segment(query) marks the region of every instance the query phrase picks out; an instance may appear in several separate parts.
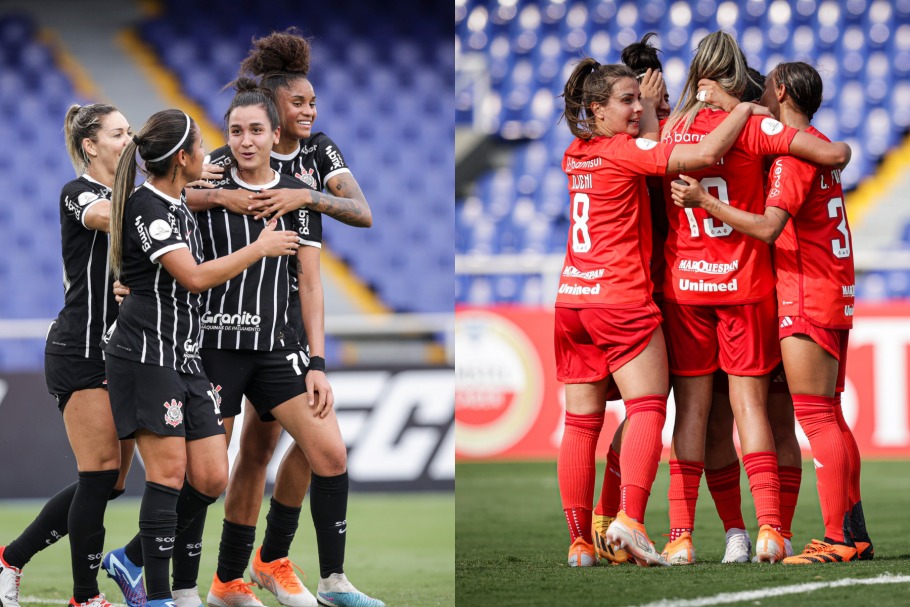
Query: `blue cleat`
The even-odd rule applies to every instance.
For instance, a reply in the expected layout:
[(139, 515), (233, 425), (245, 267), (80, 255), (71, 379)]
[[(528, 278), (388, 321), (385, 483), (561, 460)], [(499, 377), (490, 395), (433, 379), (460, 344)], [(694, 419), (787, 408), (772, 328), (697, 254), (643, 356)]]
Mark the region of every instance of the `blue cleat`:
[(333, 573), (326, 578), (321, 578), (318, 584), (317, 599), (320, 605), (331, 607), (385, 607), (385, 602), (370, 597), (359, 591), (349, 582), (344, 574)]
[(123, 594), (127, 607), (166, 607), (159, 599), (148, 603), (142, 575), (142, 567), (135, 565), (127, 558), (124, 548), (118, 548), (105, 554), (102, 561), (102, 567), (110, 578), (117, 584)]

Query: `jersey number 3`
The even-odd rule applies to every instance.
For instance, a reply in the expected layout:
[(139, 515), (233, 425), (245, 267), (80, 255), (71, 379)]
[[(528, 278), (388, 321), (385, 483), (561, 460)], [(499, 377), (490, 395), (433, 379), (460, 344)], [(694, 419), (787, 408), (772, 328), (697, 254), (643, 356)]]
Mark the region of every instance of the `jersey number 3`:
[(836, 229), (843, 235), (843, 242), (839, 239), (832, 239), (831, 244), (833, 253), (836, 258), (849, 258), (851, 253), (850, 234), (847, 228), (847, 223), (846, 215), (842, 198), (834, 198), (829, 201), (827, 206), (829, 218), (835, 219), (841, 215), (841, 220)]

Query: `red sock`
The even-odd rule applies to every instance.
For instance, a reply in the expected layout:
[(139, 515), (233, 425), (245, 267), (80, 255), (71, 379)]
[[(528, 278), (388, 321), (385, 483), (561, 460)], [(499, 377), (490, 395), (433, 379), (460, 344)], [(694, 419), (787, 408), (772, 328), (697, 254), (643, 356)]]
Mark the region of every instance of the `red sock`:
[(793, 394), (793, 400), (796, 417), (809, 440), (816, 467), (817, 484), (826, 537), (838, 542), (844, 542), (843, 518), (849, 511), (851, 506), (849, 493), (851, 478), (849, 447), (845, 442), (843, 434), (837, 422), (833, 397)]
[(778, 471), (780, 486), (780, 499), (781, 533), (785, 538), (792, 538), (792, 533), (791, 526), (798, 498), (801, 483), (802, 467), (779, 466)]
[(604, 419), (604, 413), (585, 415), (577, 415), (566, 412), (565, 417), (565, 429), (559, 451), (557, 465), (558, 483), (572, 542), (580, 536), (590, 543), (592, 539), (591, 532), (591, 508), (594, 494), (596, 445)]
[(704, 466), (703, 462), (679, 460), (670, 460), (669, 511), (670, 525), (671, 531), (669, 541), (674, 541), (685, 531), (691, 532), (694, 528), (695, 511), (698, 497), (699, 487)]
[(849, 492), (850, 504), (851, 508), (862, 499), (860, 489), (860, 479), (861, 465), (860, 452), (854, 436), (844, 418), (841, 403), (841, 393), (835, 394), (835, 402), (834, 411), (836, 419), (844, 440), (848, 448), (848, 452), (850, 459), (851, 474)]
[(756, 515), (759, 525), (769, 525), (775, 528), (780, 529), (780, 486), (777, 469), (777, 457), (775, 452), (756, 452), (743, 455), (743, 463), (749, 482), (751, 491), (755, 505)]
[(733, 528), (740, 529), (745, 529), (745, 523), (742, 515), (740, 481), (740, 464), (738, 459), (729, 465), (721, 468), (712, 470), (706, 469), (705, 474), (707, 484), (718, 513), (723, 523), (725, 532)]
[(662, 446), (661, 432), (666, 418), (666, 405), (667, 397), (663, 395), (650, 395), (625, 401), (627, 424), (627, 428), (620, 455), (621, 466), (621, 507), (625, 514), (638, 522), (643, 523), (649, 494), (658, 468)]
[(599, 500), (594, 510), (595, 514), (615, 517), (619, 509), (621, 496), (621, 478), (620, 457), (619, 453), (615, 451), (611, 445), (608, 452), (607, 463), (604, 473), (601, 495)]

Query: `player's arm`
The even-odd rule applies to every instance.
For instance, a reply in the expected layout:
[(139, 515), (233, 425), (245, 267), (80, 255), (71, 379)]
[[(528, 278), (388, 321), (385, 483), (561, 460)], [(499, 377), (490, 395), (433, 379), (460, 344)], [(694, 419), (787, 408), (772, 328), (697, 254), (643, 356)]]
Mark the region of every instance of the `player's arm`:
[(221, 188), (199, 189), (189, 189), (185, 190), (187, 205), (193, 212), (200, 212), (219, 207), (238, 214), (252, 214), (250, 207), (250, 192), (242, 189), (227, 189)]
[(87, 228), (108, 233), (110, 232), (110, 214), (111, 202), (105, 199), (101, 199), (94, 203), (87, 209), (82, 218), (83, 224)]
[(362, 191), (351, 173), (346, 171), (338, 174), (329, 179), (326, 185), (330, 193), (325, 193), (309, 189), (274, 188), (250, 195), (251, 203), (249, 208), (256, 213), (256, 219), (268, 217), (277, 218), (285, 214), (304, 208), (319, 212), (348, 225), (356, 227), (371, 227), (372, 223), (371, 211)]
[(829, 142), (802, 131), (799, 131), (790, 144), (789, 150), (790, 154), (820, 165), (843, 169), (850, 161), (852, 152), (850, 147), (843, 141)]
[(185, 288), (193, 293), (201, 293), (225, 282), (238, 275), (251, 265), (263, 258), (294, 254), (299, 246), (297, 235), (294, 231), (275, 231), (276, 222), (271, 220), (255, 242), (240, 249), (229, 255), (199, 264), (185, 245), (176, 247), (166, 251), (157, 258), (163, 267)]
[(755, 214), (724, 203), (706, 191), (699, 181), (686, 175), (682, 175), (671, 183), (671, 194), (675, 205), (682, 208), (702, 208), (714, 217), (730, 226), (737, 231), (760, 240), (768, 244), (774, 243), (784, 228), (790, 217), (789, 213), (778, 207), (766, 206), (763, 215)]
[[(301, 246), (297, 254), (299, 296), (301, 305), (302, 318), (309, 345), (309, 357), (318, 357), (324, 360), (325, 346), (324, 315), (324, 296), (320, 270), (320, 248), (312, 246)], [(331, 388), (324, 371), (312, 368), (308, 370), (305, 380), (309, 407), (313, 407), (314, 414), (324, 418), (333, 406), (334, 398)]]
[(667, 164), (667, 173), (680, 173), (704, 168), (716, 164), (733, 145), (736, 141), (749, 118), (754, 115), (770, 115), (767, 109), (750, 103), (739, 103), (718, 127), (701, 139), (698, 144), (681, 144), (674, 146)]

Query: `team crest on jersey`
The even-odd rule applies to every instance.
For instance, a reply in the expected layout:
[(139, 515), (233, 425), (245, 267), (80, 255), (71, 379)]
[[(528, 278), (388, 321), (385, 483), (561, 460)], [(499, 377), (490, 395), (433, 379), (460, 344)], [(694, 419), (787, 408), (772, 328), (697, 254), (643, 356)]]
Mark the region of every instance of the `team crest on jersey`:
[(642, 150), (649, 150), (657, 146), (658, 142), (644, 138), (636, 138), (635, 141), (637, 147)]
[(773, 136), (779, 134), (783, 129), (783, 124), (780, 122), (772, 118), (764, 118), (761, 123), (761, 130), (769, 136)]
[(165, 423), (170, 426), (175, 428), (183, 422), (183, 412), (182, 410), (183, 404), (173, 399), (169, 403), (165, 401), (164, 406), (167, 410), (164, 416)]
[(168, 239), (171, 235), (172, 229), (169, 223), (162, 219), (157, 219), (152, 221), (148, 228), (149, 235), (156, 240), (161, 241)]
[(294, 175), (297, 179), (301, 181), (311, 188), (318, 189), (315, 178), (313, 177), (314, 169), (310, 168), (307, 172), (295, 172)]

